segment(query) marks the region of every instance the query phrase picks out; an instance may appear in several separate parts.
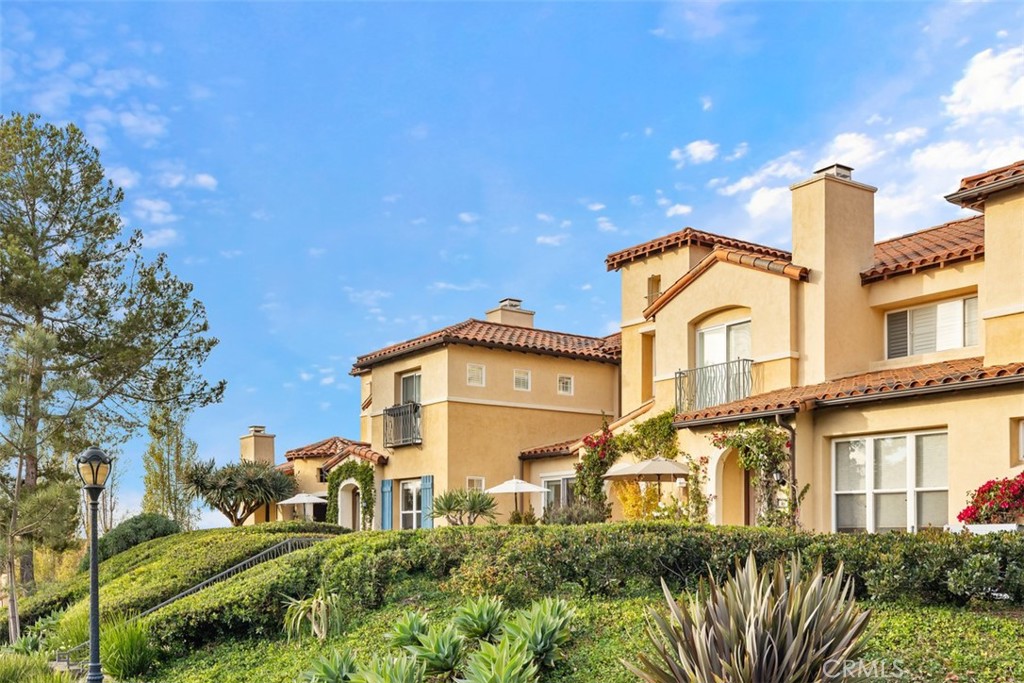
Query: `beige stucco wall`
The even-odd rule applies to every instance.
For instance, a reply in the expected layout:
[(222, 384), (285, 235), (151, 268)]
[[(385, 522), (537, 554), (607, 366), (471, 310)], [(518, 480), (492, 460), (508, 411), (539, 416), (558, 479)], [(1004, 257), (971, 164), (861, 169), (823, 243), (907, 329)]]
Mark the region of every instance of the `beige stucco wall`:
[(985, 204), (985, 234), (986, 246), (984, 288), (979, 300), (980, 315), (986, 331), (985, 364), (999, 365), (1024, 359), (1024, 274), (1021, 269), (1024, 262), (1024, 190), (1018, 189), (989, 198)]

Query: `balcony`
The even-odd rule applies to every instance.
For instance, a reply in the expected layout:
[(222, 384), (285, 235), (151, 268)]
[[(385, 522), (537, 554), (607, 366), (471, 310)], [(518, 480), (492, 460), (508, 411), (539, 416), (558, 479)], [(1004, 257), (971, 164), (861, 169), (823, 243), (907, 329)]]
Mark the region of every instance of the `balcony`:
[(694, 411), (742, 399), (751, 395), (752, 387), (752, 361), (748, 359), (739, 359), (733, 361), (686, 370), (677, 371), (675, 376), (676, 408), (677, 413)]
[(383, 411), (384, 419), (384, 447), (389, 448), (422, 443), (421, 426), (421, 403), (410, 402), (388, 408)]

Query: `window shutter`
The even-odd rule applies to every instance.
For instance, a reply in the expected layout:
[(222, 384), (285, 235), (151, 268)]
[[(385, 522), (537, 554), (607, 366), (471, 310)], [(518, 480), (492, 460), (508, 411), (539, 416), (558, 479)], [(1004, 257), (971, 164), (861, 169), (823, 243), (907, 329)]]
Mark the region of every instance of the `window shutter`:
[(964, 347), (964, 303), (961, 299), (942, 303), (937, 304), (936, 345), (936, 350), (959, 348)]
[(936, 351), (937, 323), (937, 306), (928, 306), (910, 310), (911, 343), (911, 356)]
[(420, 480), (421, 510), (421, 528), (433, 528), (433, 519), (432, 515), (433, 507), (433, 475), (423, 475)]
[(964, 319), (964, 346), (973, 346), (978, 344), (978, 297), (971, 297), (963, 301), (964, 309), (963, 313)]
[(891, 313), (887, 315), (887, 358), (893, 358), (904, 357), (908, 355), (908, 311), (901, 311), (899, 312)]
[(388, 479), (381, 482), (381, 530), (388, 530), (392, 529), (392, 520), (393, 516), (392, 509), (392, 480)]

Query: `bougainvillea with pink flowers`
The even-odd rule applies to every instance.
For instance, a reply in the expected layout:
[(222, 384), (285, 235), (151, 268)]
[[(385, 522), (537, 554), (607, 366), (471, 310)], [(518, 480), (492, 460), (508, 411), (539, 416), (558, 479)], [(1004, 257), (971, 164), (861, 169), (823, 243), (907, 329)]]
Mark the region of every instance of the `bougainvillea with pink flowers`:
[(968, 505), (959, 513), (957, 518), (960, 522), (968, 524), (997, 524), (1014, 523), (1024, 515), (1024, 471), (1015, 477), (990, 480), (968, 495)]

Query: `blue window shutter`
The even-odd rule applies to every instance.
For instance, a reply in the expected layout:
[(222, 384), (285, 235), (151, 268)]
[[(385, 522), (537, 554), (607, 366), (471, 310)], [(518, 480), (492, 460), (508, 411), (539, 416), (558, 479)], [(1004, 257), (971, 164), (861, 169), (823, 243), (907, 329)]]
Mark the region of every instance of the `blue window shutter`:
[(433, 507), (433, 475), (425, 475), (421, 477), (421, 528), (433, 528), (433, 519), (432, 515)]
[(381, 530), (392, 530), (392, 480), (388, 479), (381, 482)]

